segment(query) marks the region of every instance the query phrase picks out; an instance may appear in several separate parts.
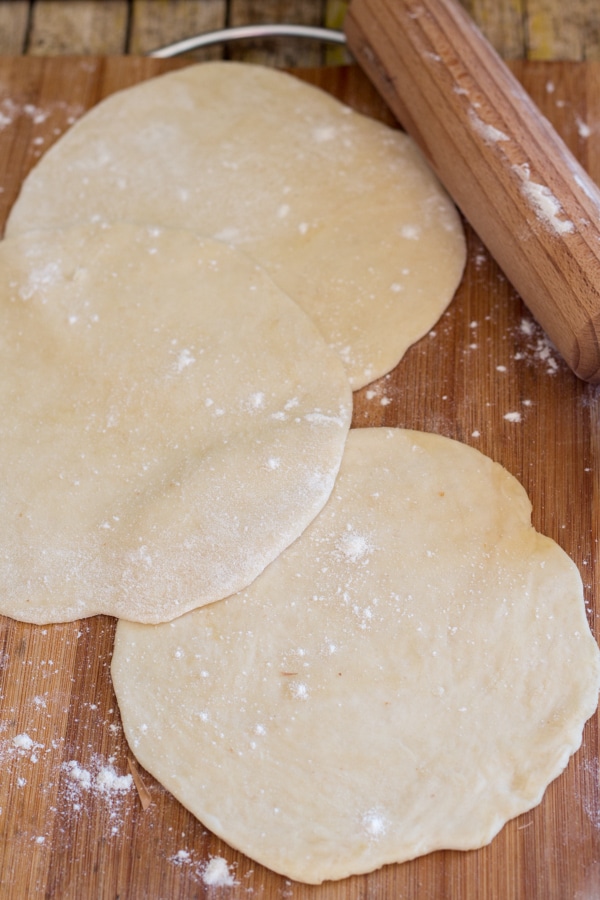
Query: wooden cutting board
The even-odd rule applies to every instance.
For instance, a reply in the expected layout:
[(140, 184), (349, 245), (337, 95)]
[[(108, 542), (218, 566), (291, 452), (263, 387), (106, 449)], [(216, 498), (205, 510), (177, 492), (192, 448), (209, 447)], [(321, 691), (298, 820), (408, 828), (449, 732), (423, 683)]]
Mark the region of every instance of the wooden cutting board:
[[(41, 628), (0, 619), (0, 898), (116, 898), (162, 900), (211, 897), (314, 900), (395, 898), (478, 900), (521, 898), (589, 900), (600, 897), (600, 812), (598, 715), (586, 725), (582, 748), (547, 791), (540, 806), (509, 823), (489, 846), (474, 852), (439, 852), (367, 875), (317, 887), (303, 886), (269, 872), (215, 838), (146, 773), (135, 767), (152, 799), (145, 810), (137, 789), (117, 790), (131, 763), (110, 681), (110, 661), (115, 622), (106, 616)], [(389, 375), (355, 395), (354, 426), (391, 425), (433, 431), (471, 444), (505, 466), (523, 483), (532, 500), (534, 526), (556, 540), (577, 563), (583, 576), (589, 621), (596, 635), (600, 635), (600, 599), (597, 585), (600, 449), (600, 390), (579, 381), (562, 362), (474, 233), (468, 229), (468, 266), (455, 299), (439, 323)], [(23, 58), (0, 59), (0, 217), (3, 224), (25, 174), (73, 120), (108, 93), (184, 63), (115, 56), (107, 59)], [(518, 63), (513, 70), (595, 179), (600, 181), (600, 64)], [(391, 117), (362, 74), (355, 68), (329, 68), (297, 73), (366, 113), (391, 122)], [(235, 886), (211, 889), (202, 880), (202, 868), (211, 856), (223, 856), (235, 874)], [(110, 777), (103, 791), (96, 780), (101, 773)]]

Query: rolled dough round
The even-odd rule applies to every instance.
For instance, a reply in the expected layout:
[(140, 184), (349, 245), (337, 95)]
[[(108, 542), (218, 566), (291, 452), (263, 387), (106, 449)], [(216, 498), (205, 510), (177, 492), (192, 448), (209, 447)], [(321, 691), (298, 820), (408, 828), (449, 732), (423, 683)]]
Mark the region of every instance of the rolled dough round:
[(187, 67), (116, 93), (91, 110), (51, 148), (29, 175), (8, 220), (7, 234), (92, 220), (126, 220), (188, 228), (238, 245), (266, 268), (278, 285), (314, 319), (328, 343), (341, 355), (354, 388), (359, 388), (393, 368), (410, 345), (430, 330), (451, 300), (465, 265), (465, 242), (459, 215), (409, 137), (353, 111), (326, 93), (284, 73), (251, 64), (216, 62)]
[(183, 231), (120, 224), (107, 227), (89, 225), (10, 238), (0, 244), (0, 481), (0, 611), (18, 619), (38, 623), (65, 621), (102, 612), (141, 622), (162, 622), (243, 588), (304, 529), (327, 501), (338, 470), (351, 417), (351, 392), (343, 366), (308, 317), (245, 254)]
[(118, 623), (112, 673), (127, 739), (138, 760), (212, 831), (255, 860), (288, 877), (311, 884), (368, 871), (440, 848), (473, 849), (490, 841), (506, 821), (538, 804), (548, 783), (559, 774), (581, 742), (583, 724), (596, 708), (600, 678), (599, 652), (586, 621), (580, 573), (557, 544), (532, 529), (529, 500), (520, 484), (503, 468), (469, 447), (443, 437), (402, 430), (351, 430), (334, 493), (317, 519), (246, 591), (155, 629), (124, 622)]

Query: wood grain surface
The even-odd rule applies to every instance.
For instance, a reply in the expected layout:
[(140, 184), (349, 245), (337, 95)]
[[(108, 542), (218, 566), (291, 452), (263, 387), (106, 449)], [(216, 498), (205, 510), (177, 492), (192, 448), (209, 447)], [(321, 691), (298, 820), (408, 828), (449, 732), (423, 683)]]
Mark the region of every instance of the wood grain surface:
[[(162, 45), (230, 24), (252, 24), (269, 19), (273, 21), (323, 25), (341, 29), (348, 0), (0, 0), (0, 54), (83, 54), (146, 53)], [(501, 56), (506, 59), (559, 60), (600, 60), (600, 4), (595, 0), (459, 0)], [(271, 42), (240, 45), (235, 52), (271, 60), (287, 58), (288, 65), (314, 65), (315, 46), (303, 41), (277, 43)], [(339, 49), (321, 49), (328, 63), (345, 61)], [(195, 54), (200, 58), (223, 53), (210, 49)]]
[[(110, 767), (118, 777), (129, 774), (130, 759), (109, 677), (115, 621), (105, 616), (68, 624), (40, 627), (0, 620), (0, 897), (4, 900), (39, 897), (72, 900), (111, 898), (166, 900), (213, 897), (312, 900), (364, 900), (414, 898), (421, 900), (596, 900), (600, 895), (600, 805), (597, 714), (585, 727), (583, 745), (535, 809), (508, 823), (490, 845), (473, 852), (440, 852), (340, 882), (310, 888), (273, 874), (215, 838), (146, 773), (136, 768), (152, 800), (145, 810), (137, 790), (103, 792), (92, 779)], [(600, 391), (577, 379), (558, 356), (478, 238), (468, 227), (468, 266), (454, 301), (432, 332), (416, 344), (393, 372), (355, 395), (354, 426), (396, 425), (433, 431), (471, 444), (502, 464), (522, 481), (532, 500), (534, 526), (556, 540), (576, 562), (582, 574), (590, 625), (600, 636), (600, 601), (597, 584), (600, 448)], [(136, 58), (30, 58), (0, 59), (0, 219), (3, 223), (25, 173), (75, 118), (108, 93), (183, 63)], [(594, 178), (600, 180), (600, 64), (514, 63), (513, 70)], [(363, 75), (354, 67), (330, 67), (297, 73), (359, 109), (391, 123), (392, 118)], [(236, 885), (215, 890), (202, 883), (202, 867), (213, 854), (224, 857), (234, 873)]]

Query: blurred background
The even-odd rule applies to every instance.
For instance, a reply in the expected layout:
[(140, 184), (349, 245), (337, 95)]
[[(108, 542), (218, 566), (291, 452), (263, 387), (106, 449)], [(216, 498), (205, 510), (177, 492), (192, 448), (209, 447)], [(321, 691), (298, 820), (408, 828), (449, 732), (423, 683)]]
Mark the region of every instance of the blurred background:
[[(240, 25), (277, 22), (341, 29), (347, 4), (344, 0), (0, 0), (0, 55), (146, 54), (157, 48), (203, 32)], [(504, 59), (554, 60), (600, 60), (600, 0), (455, 0), (463, 5)], [(284, 66), (309, 66), (347, 62), (344, 49), (301, 39), (273, 38), (268, 40), (240, 42), (193, 52), (191, 58), (200, 59), (225, 57)]]

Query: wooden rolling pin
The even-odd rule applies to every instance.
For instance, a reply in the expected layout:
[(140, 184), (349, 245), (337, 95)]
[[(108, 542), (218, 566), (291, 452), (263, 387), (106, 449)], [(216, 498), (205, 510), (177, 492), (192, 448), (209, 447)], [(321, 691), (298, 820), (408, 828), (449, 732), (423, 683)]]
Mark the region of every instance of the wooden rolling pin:
[(600, 383), (600, 191), (456, 0), (351, 0), (344, 27), (350, 50), (407, 132), (415, 139), (449, 193), (573, 371), (584, 380)]

